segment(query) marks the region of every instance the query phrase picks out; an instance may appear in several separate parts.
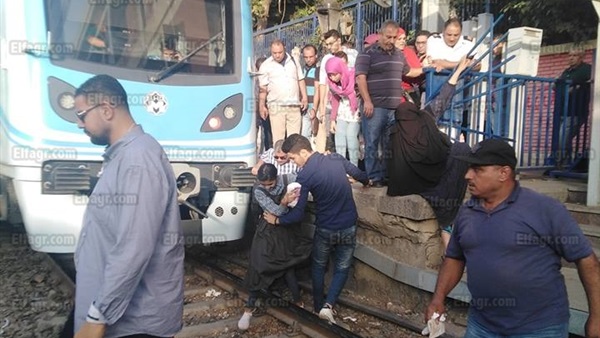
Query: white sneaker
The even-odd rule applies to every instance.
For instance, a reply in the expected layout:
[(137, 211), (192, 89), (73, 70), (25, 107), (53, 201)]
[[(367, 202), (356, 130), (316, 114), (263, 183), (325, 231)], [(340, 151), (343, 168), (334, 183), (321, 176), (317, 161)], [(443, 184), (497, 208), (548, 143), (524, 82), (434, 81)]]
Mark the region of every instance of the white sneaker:
[(328, 320), (331, 324), (336, 324), (336, 322), (333, 317), (334, 313), (332, 309), (327, 306), (326, 306), (322, 308), (319, 313), (319, 318)]
[(238, 322), (238, 329), (242, 330), (246, 330), (248, 329), (250, 324), (250, 320), (252, 316), (252, 312), (243, 311), (245, 312)]

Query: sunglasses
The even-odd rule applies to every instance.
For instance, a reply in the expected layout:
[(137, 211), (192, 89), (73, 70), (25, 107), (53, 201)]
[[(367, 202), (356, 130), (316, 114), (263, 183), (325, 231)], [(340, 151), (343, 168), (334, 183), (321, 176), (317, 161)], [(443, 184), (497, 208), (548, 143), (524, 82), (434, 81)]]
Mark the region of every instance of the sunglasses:
[(285, 156), (274, 156), (274, 159), (279, 160), (284, 160), (288, 158)]
[(104, 104), (105, 103), (99, 103), (87, 109), (83, 110), (79, 112), (76, 112), (76, 116), (80, 119), (81, 122), (84, 122), (85, 117), (89, 112), (98, 107)]

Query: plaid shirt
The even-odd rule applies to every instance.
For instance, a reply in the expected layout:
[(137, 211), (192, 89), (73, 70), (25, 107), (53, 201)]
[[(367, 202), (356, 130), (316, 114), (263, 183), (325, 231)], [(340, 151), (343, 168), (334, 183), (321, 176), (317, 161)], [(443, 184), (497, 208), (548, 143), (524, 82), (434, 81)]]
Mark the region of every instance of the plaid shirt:
[(287, 174), (295, 174), (300, 170), (297, 166), (293, 161), (289, 160), (284, 164), (280, 165), (275, 159), (274, 156), (275, 152), (273, 148), (266, 150), (263, 154), (261, 154), (260, 158), (263, 162), (273, 164), (277, 169), (278, 175)]

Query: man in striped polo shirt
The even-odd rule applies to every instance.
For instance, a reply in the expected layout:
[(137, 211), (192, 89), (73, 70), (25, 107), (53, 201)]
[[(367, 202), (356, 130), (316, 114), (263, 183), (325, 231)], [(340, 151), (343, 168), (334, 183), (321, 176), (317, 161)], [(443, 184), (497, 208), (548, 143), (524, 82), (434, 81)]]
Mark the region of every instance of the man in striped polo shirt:
[[(364, 104), (362, 123), (362, 129), (365, 140), (365, 168), (369, 178), (373, 183), (373, 187), (383, 187), (386, 173), (385, 166), (386, 157), (390, 154), (388, 150), (389, 127), (393, 126), (395, 109), (403, 101), (402, 76), (416, 77), (422, 74), (422, 68), (410, 68), (402, 52), (394, 46), (398, 35), (399, 25), (394, 21), (386, 21), (380, 29), (378, 42), (358, 56), (356, 63), (355, 71), (358, 88)], [(378, 156), (378, 148), (381, 142), (383, 152), (382, 156)]]
[(319, 100), (320, 98), (318, 89), (319, 87), (319, 77), (318, 79), (319, 72), (317, 48), (311, 44), (307, 44), (302, 49), (302, 53), (304, 61), (304, 71), (306, 88), (308, 99), (308, 105), (307, 109), (302, 111), (302, 124), (301, 135), (311, 140), (314, 132), (312, 129), (312, 122), (316, 117), (316, 111), (315, 109), (319, 107)]

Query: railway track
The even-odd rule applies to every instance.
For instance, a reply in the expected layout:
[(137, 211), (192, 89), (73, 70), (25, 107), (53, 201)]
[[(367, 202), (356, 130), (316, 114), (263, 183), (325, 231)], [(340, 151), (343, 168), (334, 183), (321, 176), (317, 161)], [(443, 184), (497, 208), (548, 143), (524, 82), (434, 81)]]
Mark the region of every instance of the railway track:
[[(241, 283), (247, 267), (244, 259), (237, 258), (239, 253), (232, 257), (211, 252), (211, 248), (195, 247), (186, 251), (185, 274), (184, 328), (175, 338), (218, 337), (344, 337), (352, 338), (367, 337), (421, 337), (420, 332), (422, 327), (391, 312), (372, 307), (342, 296), (337, 307), (337, 325), (331, 325), (307, 309), (296, 306), (278, 292), (262, 294), (258, 314), (253, 316), (250, 328), (246, 331), (239, 331), (236, 324), (243, 312), (248, 295)], [(72, 255), (45, 255), (61, 281), (60, 286), (63, 292), (74, 294), (74, 287), (72, 271)], [(304, 303), (311, 309), (310, 284), (301, 282)]]
[[(300, 308), (281, 298), (279, 294), (263, 294), (267, 304), (266, 315), (278, 319), (277, 329), (270, 327), (269, 332), (264, 332), (265, 326), (263, 317), (253, 318), (248, 332), (242, 333), (231, 331), (237, 331), (237, 321), (243, 312), (243, 307), (248, 296), (241, 283), (246, 269), (245, 260), (232, 258), (199, 248), (195, 248), (186, 252), (186, 260), (191, 264), (187, 273), (202, 281), (203, 292), (211, 293), (205, 287), (214, 287), (218, 293), (223, 293), (227, 308), (228, 316), (215, 322), (212, 326), (226, 328), (219, 333), (224, 337), (265, 337), (269, 336), (328, 337), (422, 337), (420, 333), (422, 326), (402, 318), (391, 312), (371, 307), (344, 297), (340, 298), (336, 319), (338, 324), (332, 325), (321, 319), (317, 315), (306, 309)], [(200, 326), (194, 328), (187, 326), (178, 338), (204, 336), (194, 329), (206, 330)], [(312, 302), (308, 292), (304, 292), (303, 299), (308, 308)], [(300, 283), (305, 291), (310, 291), (308, 283)], [(196, 305), (186, 304), (187, 309)], [(270, 318), (269, 325), (275, 325)], [(213, 332), (213, 336), (219, 336), (217, 332)]]

